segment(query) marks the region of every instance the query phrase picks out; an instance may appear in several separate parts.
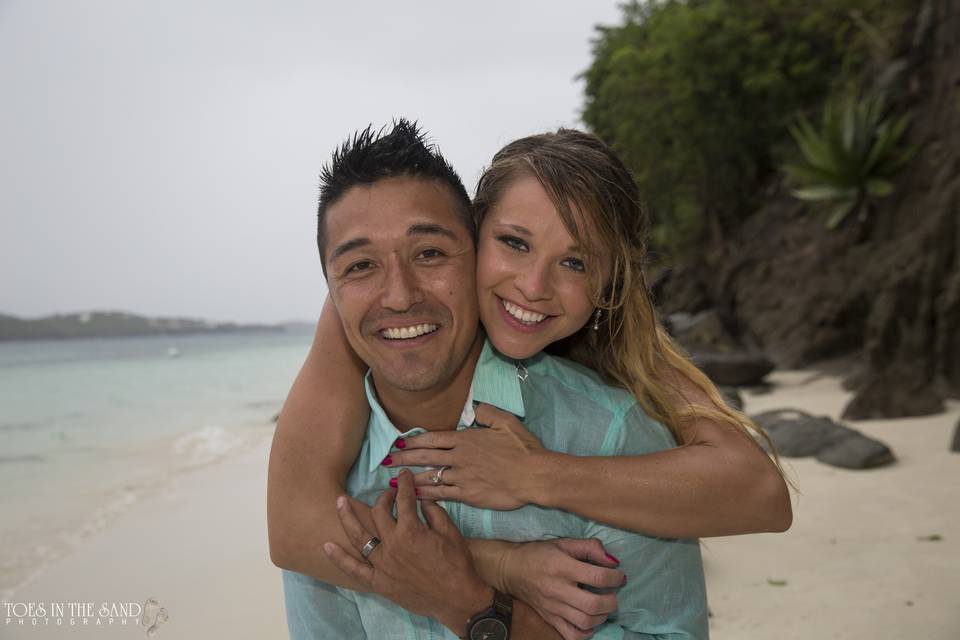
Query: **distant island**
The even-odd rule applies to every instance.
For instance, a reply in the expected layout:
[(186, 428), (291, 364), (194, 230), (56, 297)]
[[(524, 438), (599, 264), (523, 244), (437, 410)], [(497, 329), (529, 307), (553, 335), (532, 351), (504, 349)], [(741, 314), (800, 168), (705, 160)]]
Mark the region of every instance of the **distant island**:
[(260, 324), (216, 323), (192, 318), (154, 318), (116, 311), (93, 311), (81, 313), (58, 314), (32, 319), (21, 318), (11, 315), (0, 314), (0, 341), (51, 339), (59, 339), (201, 334), (255, 333), (297, 333), (312, 332), (314, 326), (305, 322), (292, 322), (272, 325)]

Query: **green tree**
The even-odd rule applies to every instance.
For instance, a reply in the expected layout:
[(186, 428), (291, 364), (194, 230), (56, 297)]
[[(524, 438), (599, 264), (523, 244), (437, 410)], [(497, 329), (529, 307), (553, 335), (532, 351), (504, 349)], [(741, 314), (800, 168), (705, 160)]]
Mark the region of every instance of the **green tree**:
[(620, 26), (600, 28), (593, 44), (594, 61), (584, 74), (586, 99), (583, 115), (586, 124), (621, 153), (635, 174), (654, 219), (654, 242), (667, 250), (682, 251), (709, 237), (718, 242), (754, 210), (761, 185), (778, 169), (780, 152), (789, 142), (787, 126), (797, 112), (814, 109), (838, 84), (861, 72), (872, 53), (870, 42), (856, 20), (873, 25), (880, 34), (897, 26), (901, 13), (896, 2), (873, 0), (666, 0), (629, 3), (623, 7), (624, 19)]

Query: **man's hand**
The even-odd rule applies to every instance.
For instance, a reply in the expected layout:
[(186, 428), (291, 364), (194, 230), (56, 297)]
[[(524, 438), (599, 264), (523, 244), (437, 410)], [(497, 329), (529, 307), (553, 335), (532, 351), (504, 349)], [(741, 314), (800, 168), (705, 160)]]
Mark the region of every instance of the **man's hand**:
[[(353, 501), (344, 496), (337, 499), (338, 516), (347, 535), (354, 547), (359, 550), (375, 535), (381, 542), (370, 553), (365, 562), (356, 560), (334, 543), (324, 543), (324, 549), (333, 564), (372, 591), (417, 614), (435, 618), (459, 636), (465, 635), (467, 618), (491, 605), (494, 591), (480, 579), (475, 569), (466, 543), (457, 528), (443, 509), (430, 500), (423, 500), (420, 504), (428, 523), (422, 522), (417, 513), (417, 505), (411, 472), (403, 469), (398, 478), (398, 490), (389, 489), (380, 496), (372, 510), (374, 531), (363, 525), (356, 517)], [(394, 500), (397, 507), (397, 519), (392, 516)]]

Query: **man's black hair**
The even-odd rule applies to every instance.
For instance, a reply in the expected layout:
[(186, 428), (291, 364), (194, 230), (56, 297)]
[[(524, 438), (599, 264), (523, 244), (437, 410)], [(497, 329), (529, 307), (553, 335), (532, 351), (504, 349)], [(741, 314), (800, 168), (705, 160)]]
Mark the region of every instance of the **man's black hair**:
[(331, 159), (321, 170), (318, 212), (317, 242), (324, 272), (326, 276), (325, 253), (326, 241), (325, 216), (328, 208), (354, 186), (372, 184), (382, 179), (397, 177), (409, 177), (435, 181), (447, 186), (458, 204), (458, 211), (474, 242), (476, 242), (476, 227), (468, 194), (458, 174), (439, 152), (434, 144), (428, 142), (416, 122), (400, 119), (395, 121), (391, 132), (383, 133), (386, 127), (374, 132), (372, 125), (356, 133), (335, 150)]

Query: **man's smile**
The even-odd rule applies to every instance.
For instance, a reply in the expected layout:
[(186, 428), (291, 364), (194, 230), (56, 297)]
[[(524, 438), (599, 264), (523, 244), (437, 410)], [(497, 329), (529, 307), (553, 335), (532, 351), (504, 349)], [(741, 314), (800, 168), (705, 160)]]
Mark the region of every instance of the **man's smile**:
[(431, 334), (438, 330), (439, 325), (428, 323), (422, 323), (409, 326), (386, 328), (380, 331), (382, 337), (389, 340), (410, 340), (425, 335)]

